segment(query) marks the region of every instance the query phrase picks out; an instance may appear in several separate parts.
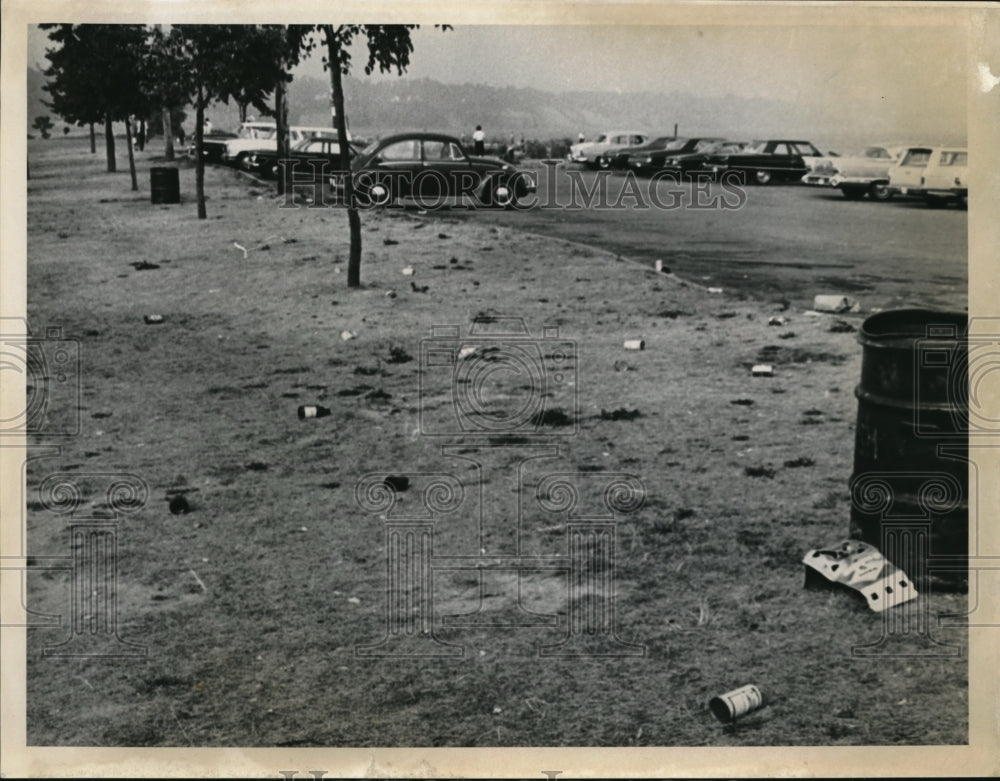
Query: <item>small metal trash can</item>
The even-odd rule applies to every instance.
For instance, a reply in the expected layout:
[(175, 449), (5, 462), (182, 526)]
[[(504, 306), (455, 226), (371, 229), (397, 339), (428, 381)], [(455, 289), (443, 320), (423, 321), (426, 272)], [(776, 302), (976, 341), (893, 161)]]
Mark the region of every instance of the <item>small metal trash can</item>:
[(151, 199), (152, 204), (175, 204), (180, 202), (179, 169), (175, 167), (155, 167), (150, 169)]

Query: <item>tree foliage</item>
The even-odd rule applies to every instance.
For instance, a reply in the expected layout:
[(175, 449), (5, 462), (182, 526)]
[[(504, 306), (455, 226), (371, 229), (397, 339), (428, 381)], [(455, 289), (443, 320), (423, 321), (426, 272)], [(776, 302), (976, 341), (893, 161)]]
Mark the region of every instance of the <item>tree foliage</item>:
[(50, 138), (50, 132), (54, 126), (50, 118), (46, 115), (35, 116), (32, 127), (36, 129), (40, 132), (43, 139), (47, 139)]
[(49, 66), (43, 73), (49, 80), (44, 88), (51, 96), (48, 106), (61, 117), (79, 124), (104, 122), (109, 171), (116, 171), (114, 145), (111, 123), (116, 120), (123, 120), (133, 113), (144, 111), (149, 101), (140, 86), (143, 54), (145, 50), (146, 29), (137, 25), (85, 24), (44, 24), (39, 27), (49, 32), (48, 39), (59, 46), (46, 50)]

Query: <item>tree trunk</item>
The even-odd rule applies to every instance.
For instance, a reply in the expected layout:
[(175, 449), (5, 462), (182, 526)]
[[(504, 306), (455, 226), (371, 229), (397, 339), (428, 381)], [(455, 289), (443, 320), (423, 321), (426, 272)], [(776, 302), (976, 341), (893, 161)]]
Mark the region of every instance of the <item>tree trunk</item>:
[(92, 121), (89, 125), (90, 149), (92, 154), (96, 154), (96, 142), (95, 125)]
[(286, 182), (286, 176), (289, 184), (292, 176), (292, 171), (286, 166), (280, 165), (281, 161), (289, 158), (288, 102), (287, 97), (285, 79), (278, 79), (275, 88), (275, 109), (277, 129), (277, 158), (278, 164), (277, 191), (279, 195), (284, 195), (289, 188)]
[(239, 112), (239, 116), (241, 124), (247, 122), (247, 115), (248, 103), (244, 102), (238, 102)]
[(144, 151), (144, 148), (147, 136), (147, 127), (145, 117), (140, 122), (137, 139), (138, 151)]
[(131, 119), (126, 117), (125, 122), (130, 176), (131, 180), (131, 187), (132, 191), (138, 191), (138, 187), (133, 148), (133, 136), (131, 128)]
[(165, 156), (167, 160), (173, 160), (175, 156), (173, 141), (173, 132), (171, 112), (167, 106), (161, 107), (161, 120), (165, 141)]
[(112, 124), (112, 120), (110, 114), (106, 114), (104, 119), (107, 163), (107, 172), (112, 173), (116, 172), (115, 145)]
[(195, 149), (196, 161), (196, 181), (197, 213), (199, 219), (207, 219), (207, 213), (205, 201), (204, 178), (203, 138), (204, 134), (204, 95), (203, 86), (200, 82), (197, 89), (196, 105)]
[[(350, 153), (345, 120), (343, 87), (340, 60), (340, 43), (333, 25), (324, 26), (328, 50), (328, 61), (330, 68), (333, 105), (334, 112), (333, 125), (337, 131), (341, 160), (350, 161)], [(361, 225), (359, 213), (355, 203), (352, 177), (349, 170), (344, 177), (344, 196), (348, 212), (350, 247), (347, 282), (350, 288), (359, 288), (361, 284), (360, 277), (362, 246)]]

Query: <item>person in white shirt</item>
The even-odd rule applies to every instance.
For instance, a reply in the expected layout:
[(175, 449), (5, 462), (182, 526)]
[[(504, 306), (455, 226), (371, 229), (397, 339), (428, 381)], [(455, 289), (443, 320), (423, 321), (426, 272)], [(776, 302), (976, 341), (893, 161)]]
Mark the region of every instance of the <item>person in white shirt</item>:
[(485, 134), (482, 129), (482, 125), (477, 125), (472, 137), (474, 144), (474, 153), (480, 156), (485, 154)]

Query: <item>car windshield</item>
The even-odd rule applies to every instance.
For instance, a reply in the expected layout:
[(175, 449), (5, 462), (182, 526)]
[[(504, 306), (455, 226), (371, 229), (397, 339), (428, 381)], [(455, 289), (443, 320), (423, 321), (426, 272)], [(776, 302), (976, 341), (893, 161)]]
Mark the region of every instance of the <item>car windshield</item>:
[(677, 151), (682, 149), (688, 143), (688, 139), (684, 138), (678, 139), (670, 139), (669, 143), (664, 147), (668, 151)]
[(374, 152), (381, 142), (377, 139), (370, 143), (361, 151), (359, 156), (363, 156), (366, 157)]
[(646, 146), (657, 149), (664, 148), (674, 139), (671, 135), (666, 137), (659, 137), (652, 140), (645, 145)]
[(240, 136), (244, 138), (253, 139), (270, 139), (276, 137), (277, 127), (245, 127), (240, 129)]
[(885, 148), (877, 146), (870, 146), (865, 149), (862, 156), (867, 158), (880, 159), (890, 159), (891, 156)]
[(821, 153), (810, 142), (793, 142), (788, 145), (791, 147), (792, 153), (807, 156), (821, 156)]
[(912, 149), (907, 152), (900, 164), (902, 166), (925, 167), (929, 162), (931, 154), (931, 150), (927, 149)]
[(594, 143), (602, 143), (606, 142), (608, 138), (606, 134), (600, 134)]
[(752, 152), (763, 152), (767, 144), (767, 141), (753, 141), (746, 149), (745, 151)]

